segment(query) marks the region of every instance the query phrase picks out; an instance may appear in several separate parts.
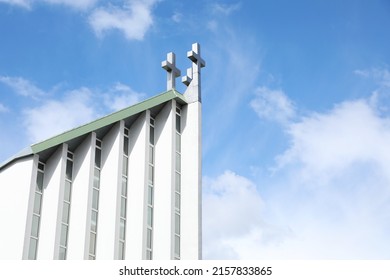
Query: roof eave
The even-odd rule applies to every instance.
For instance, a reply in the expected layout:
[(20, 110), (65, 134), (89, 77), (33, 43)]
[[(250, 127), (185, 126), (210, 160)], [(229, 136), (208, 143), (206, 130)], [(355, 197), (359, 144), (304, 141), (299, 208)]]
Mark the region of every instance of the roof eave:
[(38, 143), (32, 145), (31, 148), (34, 153), (38, 153), (42, 151), (68, 141), (75, 138), (97, 130), (101, 128), (114, 123), (121, 120), (137, 114), (173, 99), (177, 99), (181, 104), (188, 104), (184, 96), (175, 90), (173, 89), (148, 99), (141, 102), (118, 111), (81, 126), (78, 127), (65, 132)]
[(4, 169), (7, 166), (18, 159), (34, 154), (39, 153), (47, 149), (49, 149), (58, 145), (96, 130), (137, 114), (169, 101), (175, 99), (181, 104), (187, 104), (186, 98), (174, 89), (168, 91), (121, 110), (108, 115), (86, 124), (80, 126), (30, 146), (10, 158), (1, 164), (0, 165), (0, 170)]
[(0, 165), (0, 171), (5, 168), (9, 165), (13, 163), (15, 161), (19, 159), (27, 157), (33, 155), (33, 151), (32, 151), (31, 147), (27, 147), (25, 148), (13, 156), (2, 163)]

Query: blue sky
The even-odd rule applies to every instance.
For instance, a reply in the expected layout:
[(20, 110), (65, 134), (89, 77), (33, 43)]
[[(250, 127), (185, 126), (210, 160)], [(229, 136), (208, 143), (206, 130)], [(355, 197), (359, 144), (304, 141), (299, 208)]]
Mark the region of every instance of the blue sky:
[[(390, 2), (386, 0), (298, 1), (218, 1), (118, 0), (114, 1), (84, 0), (0, 0), (0, 163), (30, 144), (165, 91), (166, 75), (160, 66), (168, 51), (175, 51), (178, 67), (184, 72), (189, 65), (186, 53), (194, 42), (200, 42), (206, 65), (202, 70), (203, 116), (203, 213), (204, 258), (237, 259), (390, 259)], [(183, 92), (185, 86), (179, 85), (178, 90)]]

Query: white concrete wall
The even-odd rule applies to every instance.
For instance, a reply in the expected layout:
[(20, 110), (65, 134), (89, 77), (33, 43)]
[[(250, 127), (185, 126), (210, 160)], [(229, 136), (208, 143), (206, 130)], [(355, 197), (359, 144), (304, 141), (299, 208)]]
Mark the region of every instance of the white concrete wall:
[[(54, 239), (53, 259), (59, 259), (59, 250), (61, 234), (61, 230), (63, 210), (63, 202), (64, 198), (66, 170), (67, 160), (68, 144), (64, 143), (57, 149), (61, 151), (61, 162), (59, 163), (61, 167), (60, 176), (60, 181), (58, 185), (54, 185), (55, 188), (58, 188), (58, 193), (57, 214), (56, 227), (54, 237), (55, 241)], [(52, 155), (47, 164), (49, 164), (54, 160)], [(54, 212), (54, 209), (51, 210)]]
[(98, 225), (97, 233), (96, 254), (97, 259), (114, 259), (114, 253), (117, 216), (117, 209), (120, 205), (120, 201), (118, 201), (118, 185), (120, 184), (121, 174), (121, 169), (119, 164), (122, 157), (122, 152), (120, 144), (123, 143), (121, 138), (120, 127), (120, 123), (117, 123), (105, 136), (102, 140), (102, 164), (100, 182), (99, 204)]
[[(19, 159), (0, 173), (0, 189), (3, 193), (0, 197), (0, 224), (6, 225), (0, 232), (0, 259), (18, 259), (27, 258), (31, 225), (31, 216), (34, 200), (38, 155), (29, 158)], [(155, 165), (153, 243), (153, 260), (174, 259), (174, 226), (175, 132), (176, 101), (172, 100), (166, 104), (155, 118)], [(194, 102), (182, 107), (181, 120), (182, 124), (181, 149), (181, 259), (201, 259), (201, 103)], [(146, 233), (146, 216), (149, 146), (149, 126), (150, 110), (142, 113), (129, 129), (128, 193), (127, 204), (126, 245), (125, 258), (132, 260), (145, 259)], [(102, 140), (102, 166), (101, 170), (96, 253), (96, 259), (116, 259), (118, 254), (120, 199), (123, 157), (122, 153), (124, 121), (120, 121), (112, 127)], [(74, 152), (73, 177), (67, 255), (68, 260), (88, 259), (95, 149), (96, 134), (92, 131)], [(58, 258), (58, 252), (66, 162), (67, 144), (60, 146), (46, 163), (45, 172), (40, 235), (37, 258), (42, 259)]]
[(38, 155), (33, 155), (33, 163), (31, 175), (31, 180), (29, 183), (29, 194), (27, 212), (25, 224), (25, 233), (23, 249), (23, 259), (28, 259), (30, 246), (30, 239), (32, 228), (32, 222), (33, 212), (35, 201), (35, 192), (37, 184), (37, 179), (38, 175), (37, 173), (38, 169), (39, 157)]
[[(1, 226), (0, 235), (0, 260), (21, 260), (23, 257), (23, 250), (25, 241), (27, 216), (29, 205), (32, 207), (33, 199), (30, 203), (31, 181), (35, 178), (34, 183), (37, 175), (33, 176), (34, 157), (32, 155), (31, 157), (19, 159), (4, 169), (0, 173), (0, 222)], [(35, 188), (35, 183), (33, 187)]]
[(85, 255), (88, 255), (87, 247), (89, 244), (89, 239), (87, 239), (87, 234), (89, 236), (88, 212), (89, 190), (91, 187), (91, 179), (93, 175), (93, 153), (91, 147), (94, 146), (95, 139), (91, 133), (74, 152), (73, 176), (72, 193), (71, 199), (70, 220), (68, 238), (68, 244), (67, 259), (72, 260), (80, 260), (86, 258)]
[[(116, 206), (114, 207), (116, 212), (114, 222), (115, 220), (115, 234), (113, 242), (114, 242), (114, 252), (113, 259), (119, 259), (119, 248), (120, 230), (119, 226), (120, 226), (121, 202), (122, 180), (123, 167), (124, 161), (123, 157), (124, 153), (123, 151), (124, 141), (124, 133), (125, 123), (122, 119), (119, 123), (119, 130), (118, 134), (119, 139), (118, 144), (119, 151), (118, 152), (118, 164), (117, 175), (118, 177), (116, 190), (112, 190), (114, 196), (116, 191), (115, 202), (116, 200)], [(125, 232), (127, 231), (127, 227), (130, 226), (128, 223), (126, 223)], [(126, 201), (126, 215), (127, 213), (128, 201)]]
[(194, 102), (182, 107), (182, 169), (181, 200), (182, 204), (181, 211), (181, 259), (185, 260), (190, 259), (202, 259), (202, 245), (201, 238), (202, 234), (201, 221), (201, 163), (201, 102)]
[(42, 206), (40, 224), (39, 237), (37, 255), (37, 259), (44, 260), (48, 260), (53, 259), (56, 233), (58, 222), (57, 217), (58, 211), (58, 207), (63, 205), (59, 203), (60, 185), (64, 180), (64, 176), (66, 160), (66, 148), (62, 144), (47, 161), (45, 165), (44, 176), (44, 187), (42, 201)]
[(153, 238), (153, 259), (158, 260), (164, 260), (173, 259), (173, 254), (174, 210), (174, 164), (175, 148), (174, 144), (175, 134), (175, 117), (176, 103), (174, 100), (165, 104), (165, 106), (155, 118), (155, 162), (154, 213)]
[(148, 122), (149, 114), (150, 113), (146, 112), (141, 114), (139, 118), (134, 122), (130, 128), (129, 137), (130, 145), (129, 154), (128, 188), (127, 215), (126, 248), (125, 253), (126, 259), (131, 259), (138, 260), (144, 258), (144, 246), (145, 242), (144, 238), (145, 220), (145, 209), (144, 205), (145, 201), (145, 194), (147, 178), (148, 151), (149, 121)]

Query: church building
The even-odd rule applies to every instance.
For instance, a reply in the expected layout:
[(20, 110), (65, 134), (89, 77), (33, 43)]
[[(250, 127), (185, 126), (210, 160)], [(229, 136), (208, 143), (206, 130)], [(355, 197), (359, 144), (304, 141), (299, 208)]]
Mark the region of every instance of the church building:
[(167, 71), (167, 90), (149, 99), (30, 146), (0, 165), (0, 259), (63, 260), (109, 260), (115, 259), (138, 260), (192, 260), (201, 259), (201, 110), (201, 68), (205, 66), (205, 61), (200, 57), (200, 45), (195, 43), (187, 54), (191, 65), (182, 81), (187, 87), (183, 95), (175, 89), (175, 80), (182, 74), (176, 66), (174, 53), (169, 53), (161, 67)]

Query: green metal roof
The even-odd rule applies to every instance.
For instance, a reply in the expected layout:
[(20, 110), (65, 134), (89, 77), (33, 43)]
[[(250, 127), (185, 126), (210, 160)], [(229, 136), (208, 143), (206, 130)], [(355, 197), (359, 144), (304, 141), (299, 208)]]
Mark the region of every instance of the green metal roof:
[(131, 106), (93, 121), (89, 123), (70, 130), (38, 143), (32, 145), (28, 149), (29, 153), (17, 154), (2, 164), (0, 165), (0, 169), (17, 159), (32, 154), (39, 153), (47, 149), (51, 148), (68, 141), (91, 132), (112, 124), (116, 122), (147, 110), (164, 103), (170, 100), (175, 99), (182, 104), (187, 104), (185, 97), (174, 89), (168, 91)]

